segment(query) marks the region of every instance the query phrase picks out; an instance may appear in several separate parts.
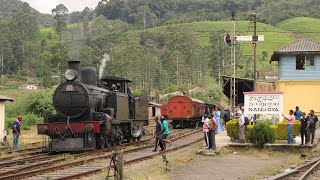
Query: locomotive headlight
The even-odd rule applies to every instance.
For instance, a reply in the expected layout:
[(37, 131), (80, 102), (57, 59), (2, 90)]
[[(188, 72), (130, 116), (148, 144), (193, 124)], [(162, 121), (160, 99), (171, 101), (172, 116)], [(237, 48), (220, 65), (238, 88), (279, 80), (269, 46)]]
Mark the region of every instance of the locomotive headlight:
[(77, 75), (77, 72), (75, 70), (69, 69), (65, 72), (65, 78), (70, 81), (76, 79)]

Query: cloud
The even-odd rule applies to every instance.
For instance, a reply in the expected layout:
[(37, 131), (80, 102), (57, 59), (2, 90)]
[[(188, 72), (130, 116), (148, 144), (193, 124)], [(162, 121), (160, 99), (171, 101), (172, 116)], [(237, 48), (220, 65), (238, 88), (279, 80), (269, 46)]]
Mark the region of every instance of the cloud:
[(21, 0), (21, 1), (29, 3), (31, 7), (35, 8), (37, 10), (42, 13), (46, 13), (51, 14), (51, 10), (55, 8), (58, 4), (62, 3), (63, 4), (68, 8), (69, 12), (77, 11), (81, 11), (86, 7), (88, 7), (92, 9), (96, 7), (100, 0)]

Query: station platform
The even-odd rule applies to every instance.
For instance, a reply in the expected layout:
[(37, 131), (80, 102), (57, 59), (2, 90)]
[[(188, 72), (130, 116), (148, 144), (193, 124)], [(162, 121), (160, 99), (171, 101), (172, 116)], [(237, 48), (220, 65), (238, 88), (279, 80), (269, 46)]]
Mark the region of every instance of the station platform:
[[(287, 140), (280, 140), (282, 141), (276, 140), (277, 141), (273, 144), (266, 144), (265, 146), (266, 148), (270, 148), (274, 150), (278, 150), (276, 149), (283, 150), (285, 147), (287, 150), (306, 149), (311, 149), (317, 145), (320, 141), (320, 128), (319, 126), (316, 130), (314, 144), (302, 145), (301, 144), (301, 138), (300, 136), (296, 136), (295, 139), (295, 143), (293, 144), (289, 144), (288, 145)], [(254, 146), (250, 143), (241, 143), (233, 142), (231, 141), (229, 136), (227, 136), (227, 132), (226, 130), (218, 134), (216, 134), (216, 144), (218, 149), (221, 149), (219, 148), (227, 146), (230, 147), (250, 147)]]

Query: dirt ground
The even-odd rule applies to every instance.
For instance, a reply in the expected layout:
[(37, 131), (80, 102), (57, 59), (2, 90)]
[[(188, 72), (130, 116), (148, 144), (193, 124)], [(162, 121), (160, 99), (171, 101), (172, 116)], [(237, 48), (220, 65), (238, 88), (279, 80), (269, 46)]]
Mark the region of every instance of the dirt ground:
[(208, 157), (202, 156), (198, 157), (194, 163), (187, 164), (186, 166), (177, 170), (172, 173), (173, 179), (180, 180), (182, 179), (187, 180), (203, 180), (207, 179), (222, 180), (245, 179), (252, 179), (249, 177), (254, 177), (258, 173), (265, 170), (266, 168), (277, 164), (281, 164), (284, 160), (283, 158), (265, 159), (258, 157), (252, 157), (237, 155), (229, 155), (221, 157)]

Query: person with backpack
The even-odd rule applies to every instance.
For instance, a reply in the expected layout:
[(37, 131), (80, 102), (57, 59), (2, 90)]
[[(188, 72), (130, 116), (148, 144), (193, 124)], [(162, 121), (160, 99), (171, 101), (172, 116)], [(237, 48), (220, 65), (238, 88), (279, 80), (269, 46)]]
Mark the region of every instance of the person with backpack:
[(216, 150), (215, 135), (215, 131), (217, 127), (218, 126), (216, 121), (215, 118), (211, 115), (210, 114), (208, 120), (209, 118), (209, 149), (211, 149)]
[(246, 142), (245, 135), (245, 118), (241, 110), (239, 110), (236, 112), (236, 116), (239, 117), (238, 122), (238, 123), (239, 133), (238, 131), (239, 141), (240, 143), (244, 143)]
[(308, 133), (308, 136), (310, 140), (310, 136), (311, 134), (311, 144), (315, 143), (314, 142), (314, 139), (315, 135), (316, 125), (318, 121), (317, 115), (316, 117), (314, 114), (314, 110), (310, 110), (310, 115), (309, 113), (308, 120), (310, 124), (309, 128), (309, 132), (311, 133)]

